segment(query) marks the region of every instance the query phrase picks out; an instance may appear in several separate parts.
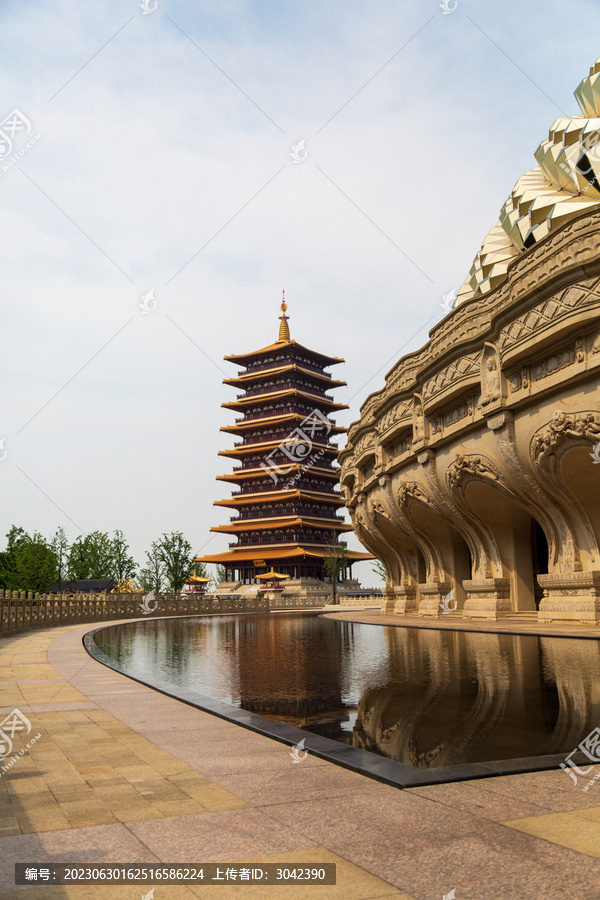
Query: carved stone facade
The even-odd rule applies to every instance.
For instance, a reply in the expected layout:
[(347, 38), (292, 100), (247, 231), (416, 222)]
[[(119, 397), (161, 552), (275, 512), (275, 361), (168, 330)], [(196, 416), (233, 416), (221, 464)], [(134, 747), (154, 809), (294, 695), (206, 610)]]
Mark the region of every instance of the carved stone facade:
[(434, 327), (424, 348), (400, 360), (387, 375), (385, 387), (368, 398), (361, 410), (361, 419), (349, 428), (347, 445), (340, 455), (342, 488), (358, 539), (386, 565), (385, 611), (396, 614), (447, 615), (492, 619), (520, 613), (542, 621), (600, 622), (600, 210), (574, 218), (517, 257), (509, 266), (505, 281), (485, 296), (465, 301)]

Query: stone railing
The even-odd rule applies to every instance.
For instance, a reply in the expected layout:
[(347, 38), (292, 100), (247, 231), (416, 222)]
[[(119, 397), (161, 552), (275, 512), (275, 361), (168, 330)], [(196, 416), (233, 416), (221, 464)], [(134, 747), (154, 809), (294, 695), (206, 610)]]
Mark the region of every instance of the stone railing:
[[(338, 604), (343, 607), (349, 606), (382, 608), (386, 602), (381, 594), (376, 594), (363, 596), (347, 595), (342, 593), (338, 593)], [(332, 605), (329, 599), (326, 605)]]
[(148, 603), (145, 611), (142, 603), (144, 594), (79, 593), (75, 594), (38, 594), (0, 590), (0, 636), (40, 628), (118, 619), (162, 617), (167, 616), (204, 615), (270, 612), (269, 599), (262, 597), (250, 598), (197, 594), (179, 595), (169, 594), (159, 595)]
[[(144, 595), (140, 593), (113, 594), (109, 593), (41, 594), (0, 590), (0, 637), (39, 628), (122, 619), (253, 613), (267, 613), (272, 610), (289, 609), (322, 608), (328, 603), (328, 596), (310, 589), (310, 595), (246, 596), (191, 593), (182, 595), (162, 594), (144, 604)], [(340, 594), (341, 605), (381, 605), (382, 597), (347, 598)]]

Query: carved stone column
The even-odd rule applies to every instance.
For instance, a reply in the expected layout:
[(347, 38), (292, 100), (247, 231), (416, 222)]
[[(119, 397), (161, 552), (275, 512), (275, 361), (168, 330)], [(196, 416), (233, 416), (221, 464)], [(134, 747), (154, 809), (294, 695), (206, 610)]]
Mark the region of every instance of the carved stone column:
[(600, 624), (600, 571), (583, 572), (537, 575), (538, 584), (544, 589), (544, 595), (540, 605), (538, 620), (546, 622), (561, 621), (573, 621), (588, 624)]
[(420, 616), (429, 617), (438, 617), (444, 614), (444, 610), (441, 605), (446, 601), (446, 605), (453, 603), (449, 596), (452, 586), (449, 581), (433, 583), (419, 584), (420, 603), (418, 611)]
[(463, 586), (467, 594), (467, 599), (464, 606), (463, 613), (463, 618), (480, 618), (496, 620), (504, 617), (513, 610), (510, 595), (510, 578), (488, 578), (480, 581), (463, 581)]

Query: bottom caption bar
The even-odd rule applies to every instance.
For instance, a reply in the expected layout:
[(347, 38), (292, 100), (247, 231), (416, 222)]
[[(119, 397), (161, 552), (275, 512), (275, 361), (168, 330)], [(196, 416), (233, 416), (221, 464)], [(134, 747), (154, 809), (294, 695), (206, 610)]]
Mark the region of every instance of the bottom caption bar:
[(15, 863), (15, 885), (43, 884), (47, 886), (70, 884), (111, 884), (115, 885), (140, 884), (222, 884), (226, 883), (259, 884), (313, 884), (336, 885), (336, 864), (298, 864), (294, 865), (264, 864), (260, 866), (232, 866), (225, 864), (175, 864), (143, 865), (131, 863), (99, 864), (48, 864)]

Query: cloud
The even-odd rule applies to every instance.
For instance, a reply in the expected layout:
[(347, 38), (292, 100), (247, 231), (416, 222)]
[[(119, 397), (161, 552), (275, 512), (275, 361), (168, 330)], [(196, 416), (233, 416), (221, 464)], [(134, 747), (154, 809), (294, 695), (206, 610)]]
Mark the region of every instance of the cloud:
[[(16, 469), (17, 464), (84, 530), (123, 528), (138, 558), (160, 532), (181, 528), (199, 549), (229, 513), (211, 508), (224, 490), (214, 479), (225, 467), (216, 452), (229, 442), (217, 429), (230, 419), (219, 408), (232, 392), (221, 384), (224, 354), (257, 348), (275, 339), (281, 287), (285, 285), (293, 337), (318, 350), (347, 358), (343, 373), (352, 410), (339, 418), (344, 425), (359, 415), (359, 404), (385, 381), (382, 363), (412, 349), (424, 343), (444, 293), (461, 283), (479, 246), (518, 176), (534, 163), (533, 152), (561, 108), (576, 112), (572, 91), (597, 54), (591, 34), (571, 38), (573, 21), (585, 21), (591, 4), (546, 4), (544, 18), (513, 0), (484, 9), (464, 0), (452, 16), (442, 16), (436, 2), (403, 9), (389, 2), (342, 4), (160, 2), (156, 12), (144, 17), (136, 4), (60, 2), (37, 5), (35, 15), (15, 2), (4, 5), (1, 34), (5, 113), (20, 107), (43, 137), (0, 182), (4, 252), (0, 373), (6, 393), (0, 428), (9, 455), (0, 468), (3, 497), (0, 531), (15, 523), (50, 534), (65, 516)], [(143, 317), (138, 298), (155, 287), (157, 310)], [(308, 158), (294, 166), (288, 150), (305, 138)], [(217, 536), (210, 549), (226, 549), (227, 537)]]

